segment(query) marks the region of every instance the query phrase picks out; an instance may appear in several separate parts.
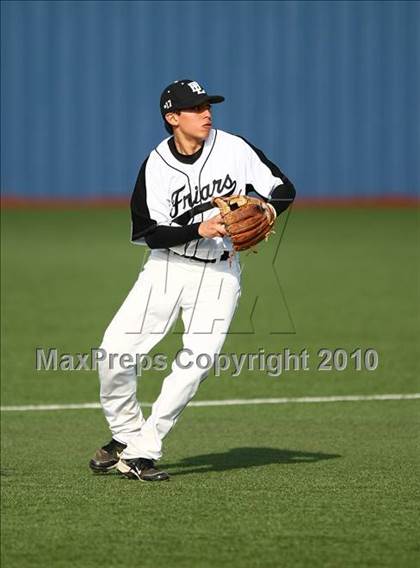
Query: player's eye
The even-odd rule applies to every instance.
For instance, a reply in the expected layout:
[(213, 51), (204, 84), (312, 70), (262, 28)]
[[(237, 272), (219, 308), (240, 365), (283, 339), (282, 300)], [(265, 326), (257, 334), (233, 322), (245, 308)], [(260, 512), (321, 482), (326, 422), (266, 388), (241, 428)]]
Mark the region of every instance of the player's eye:
[(211, 105), (207, 103), (206, 104), (195, 106), (194, 109), (195, 112), (204, 112), (205, 110), (209, 110), (211, 109)]

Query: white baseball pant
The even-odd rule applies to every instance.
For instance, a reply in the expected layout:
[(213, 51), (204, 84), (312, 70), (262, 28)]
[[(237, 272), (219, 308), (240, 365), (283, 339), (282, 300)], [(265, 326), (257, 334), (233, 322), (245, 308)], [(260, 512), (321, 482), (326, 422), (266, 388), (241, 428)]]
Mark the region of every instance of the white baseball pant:
[(140, 457), (157, 460), (162, 456), (162, 441), (174, 425), (182, 411), (195, 394), (202, 380), (207, 377), (209, 370), (197, 365), (196, 360), (200, 354), (207, 354), (213, 362), (223, 345), (240, 295), (240, 269), (238, 260), (204, 263), (183, 258), (171, 252), (153, 250), (138, 279), (107, 329), (101, 346), (107, 353), (128, 354), (134, 357), (147, 354), (167, 333), (181, 311), (184, 325), (183, 346), (192, 365), (188, 369), (182, 368), (174, 361), (169, 375), (164, 379), (160, 394), (153, 405), (150, 417), (145, 421), (136, 395), (137, 387), (137, 377), (135, 365), (125, 369), (116, 357), (111, 366), (109, 356), (99, 363), (100, 391), (101, 403), (114, 439), (128, 445), (121, 456), (127, 460)]

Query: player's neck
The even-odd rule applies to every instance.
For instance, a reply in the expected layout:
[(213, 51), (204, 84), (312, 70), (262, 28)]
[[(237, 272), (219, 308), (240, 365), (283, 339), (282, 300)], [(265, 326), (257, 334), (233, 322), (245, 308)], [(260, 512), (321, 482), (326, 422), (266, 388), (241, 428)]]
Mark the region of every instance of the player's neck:
[(201, 148), (204, 143), (204, 141), (189, 137), (182, 133), (175, 133), (174, 136), (174, 140), (175, 146), (178, 152), (183, 155), (190, 155), (194, 154)]

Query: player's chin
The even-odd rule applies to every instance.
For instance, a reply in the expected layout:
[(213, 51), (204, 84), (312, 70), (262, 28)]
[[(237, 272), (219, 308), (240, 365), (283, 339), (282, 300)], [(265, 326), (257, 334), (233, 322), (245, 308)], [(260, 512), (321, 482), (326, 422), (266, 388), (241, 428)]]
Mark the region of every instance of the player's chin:
[(211, 130), (211, 125), (207, 126), (203, 126), (201, 129), (201, 132), (203, 136), (203, 139), (206, 139), (208, 136)]

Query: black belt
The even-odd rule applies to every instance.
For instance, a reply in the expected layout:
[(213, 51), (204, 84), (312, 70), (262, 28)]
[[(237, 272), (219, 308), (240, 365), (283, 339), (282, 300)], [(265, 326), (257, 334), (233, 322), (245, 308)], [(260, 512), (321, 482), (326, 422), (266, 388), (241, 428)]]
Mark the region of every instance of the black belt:
[(170, 251), (174, 254), (183, 258), (190, 260), (192, 260), (205, 263), (214, 263), (218, 261), (223, 261), (228, 260), (230, 253), (229, 251), (225, 251), (221, 256), (220, 258), (216, 259), (204, 259), (196, 257), (193, 257), (182, 255), (173, 251)]

